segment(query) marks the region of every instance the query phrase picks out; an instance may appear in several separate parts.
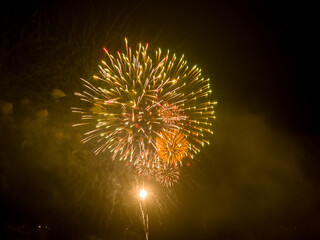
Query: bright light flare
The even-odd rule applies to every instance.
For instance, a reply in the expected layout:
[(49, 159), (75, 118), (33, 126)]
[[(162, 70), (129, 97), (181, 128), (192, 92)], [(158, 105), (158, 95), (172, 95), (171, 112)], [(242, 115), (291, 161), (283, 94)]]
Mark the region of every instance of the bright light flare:
[(144, 188), (142, 189), (141, 189), (139, 193), (139, 197), (143, 200), (147, 197), (147, 192)]

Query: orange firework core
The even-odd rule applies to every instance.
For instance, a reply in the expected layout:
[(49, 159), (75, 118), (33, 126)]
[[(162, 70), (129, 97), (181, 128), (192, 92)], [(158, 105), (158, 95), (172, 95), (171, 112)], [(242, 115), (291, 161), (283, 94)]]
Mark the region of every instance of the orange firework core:
[(188, 152), (189, 148), (189, 144), (187, 140), (185, 135), (181, 132), (180, 132), (176, 130), (172, 132), (162, 132), (161, 135), (162, 137), (158, 136), (156, 140), (157, 144), (157, 152), (160, 159), (165, 163), (173, 164), (178, 162), (182, 160), (182, 158), (186, 156)]

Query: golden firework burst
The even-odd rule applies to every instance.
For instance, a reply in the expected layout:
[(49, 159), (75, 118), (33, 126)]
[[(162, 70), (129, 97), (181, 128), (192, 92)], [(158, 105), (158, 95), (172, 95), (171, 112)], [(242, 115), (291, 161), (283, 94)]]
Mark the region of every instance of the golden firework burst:
[(187, 156), (189, 148), (189, 144), (185, 135), (185, 134), (180, 131), (175, 130), (172, 132), (169, 131), (163, 132), (157, 138), (157, 151), (158, 155), (163, 162), (163, 163), (174, 164), (178, 163), (179, 162), (186, 156)]

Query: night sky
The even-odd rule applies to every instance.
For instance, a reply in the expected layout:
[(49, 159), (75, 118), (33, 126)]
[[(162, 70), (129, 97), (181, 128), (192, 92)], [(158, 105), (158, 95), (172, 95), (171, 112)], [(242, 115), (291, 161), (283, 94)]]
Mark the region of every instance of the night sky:
[(314, 7), (311, 3), (288, 1), (143, 1), (53, 1), (17, 3), (13, 1), (1, 8), (0, 29), (1, 36), (0, 53), (0, 216), (1, 239), (145, 239), (136, 203), (130, 194), (132, 184), (128, 168), (111, 161), (109, 154), (94, 155), (95, 143), (81, 144), (83, 129), (71, 127), (80, 120), (69, 108), (80, 104), (73, 92), (82, 90), (80, 78), (89, 79), (99, 71), (97, 65), (105, 58), (103, 46), (114, 53), (123, 49), (125, 36), (133, 47), (140, 42), (149, 43), (150, 49), (169, 49), (179, 55), (184, 54), (190, 65), (197, 64), (202, 70), (203, 75), (210, 78), (213, 93), (210, 99), (218, 101), (213, 129), (215, 134), (209, 137), (210, 142), (197, 157), (196, 162), (182, 172), (181, 181), (171, 189), (153, 189), (159, 196), (160, 205), (150, 201), (146, 205), (149, 213), (150, 239), (320, 239), (320, 218), (319, 169), (320, 165), (319, 124), (318, 76), (315, 72), (317, 59), (315, 35), (318, 29)]

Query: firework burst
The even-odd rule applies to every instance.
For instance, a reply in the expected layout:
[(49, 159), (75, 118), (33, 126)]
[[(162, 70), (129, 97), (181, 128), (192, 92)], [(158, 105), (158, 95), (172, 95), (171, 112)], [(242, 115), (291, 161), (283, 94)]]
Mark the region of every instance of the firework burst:
[[(214, 102), (208, 100), (208, 96), (211, 92), (209, 80), (201, 76), (201, 71), (196, 65), (190, 69), (183, 57), (177, 58), (175, 54), (170, 54), (169, 49), (164, 55), (159, 48), (154, 56), (148, 55), (148, 43), (144, 46), (140, 43), (134, 52), (125, 38), (126, 47), (124, 52), (118, 52), (114, 57), (109, 51), (104, 49), (107, 56), (107, 61), (102, 61), (98, 75), (93, 76), (94, 80), (90, 81), (82, 79), (85, 89), (80, 93), (74, 93), (82, 100), (89, 103), (89, 107), (81, 108), (73, 108), (73, 112), (82, 113), (82, 123), (74, 124), (94, 126), (91, 130), (85, 133), (82, 142), (94, 141), (98, 144), (95, 153), (107, 151), (112, 152), (112, 158), (137, 164), (139, 174), (153, 175), (159, 165), (159, 157), (165, 164), (175, 164), (185, 157), (193, 158), (205, 144), (210, 144), (206, 137), (206, 133), (211, 133), (211, 120), (214, 116)], [(154, 170), (146, 171), (146, 167)]]
[(179, 181), (180, 177), (180, 167), (179, 165), (175, 165), (165, 164), (161, 162), (160, 163), (157, 170), (155, 175), (156, 177), (156, 181), (163, 185), (164, 186), (168, 187), (172, 187), (173, 185)]
[(157, 154), (153, 151), (151, 151), (151, 152), (147, 150), (146, 152), (141, 153), (139, 157), (137, 159), (134, 164), (137, 171), (138, 175), (144, 177), (148, 180), (149, 180), (153, 179), (155, 172), (156, 174), (156, 169), (155, 162), (157, 165), (159, 161), (158, 158)]
[(188, 151), (190, 147), (190, 146), (184, 133), (176, 131), (175, 129), (173, 132), (168, 131), (166, 132), (161, 132), (160, 136), (158, 136), (156, 140), (157, 144), (157, 152), (159, 157), (164, 163), (177, 165), (177, 162), (180, 162), (184, 157), (188, 155)]

